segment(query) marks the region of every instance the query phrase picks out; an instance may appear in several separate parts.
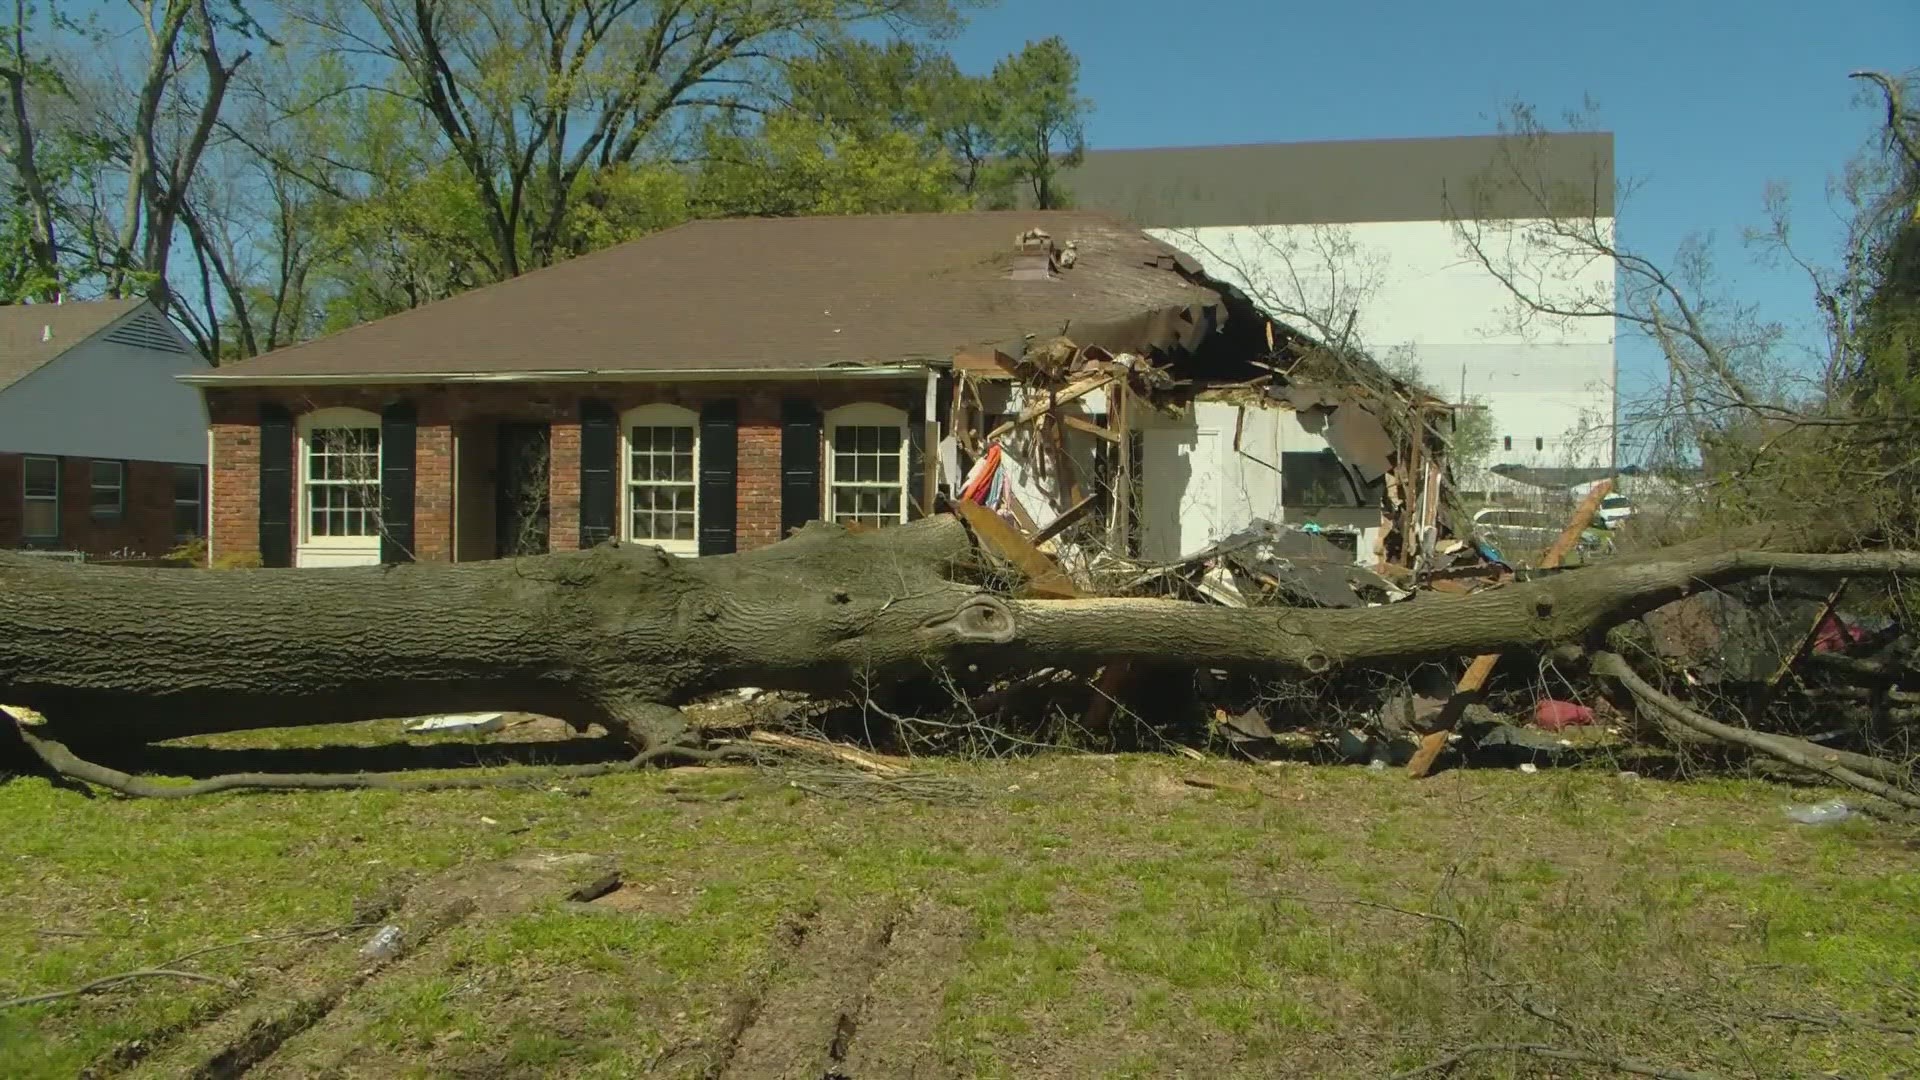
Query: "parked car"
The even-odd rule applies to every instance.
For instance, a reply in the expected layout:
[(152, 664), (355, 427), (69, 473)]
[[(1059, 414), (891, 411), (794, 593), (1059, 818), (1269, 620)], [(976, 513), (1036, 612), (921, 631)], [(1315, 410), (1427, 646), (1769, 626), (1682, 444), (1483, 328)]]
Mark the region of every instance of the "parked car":
[(1597, 522), (1602, 528), (1614, 529), (1634, 514), (1635, 509), (1630, 498), (1621, 494), (1609, 494), (1601, 500), (1596, 514)]
[[(1497, 507), (1488, 507), (1477, 512), (1473, 519), (1475, 531), (1491, 542), (1502, 556), (1543, 551), (1555, 542), (1565, 527), (1565, 519), (1545, 512)], [(1605, 550), (1610, 540), (1601, 529), (1589, 528), (1583, 531), (1576, 550), (1588, 553)]]

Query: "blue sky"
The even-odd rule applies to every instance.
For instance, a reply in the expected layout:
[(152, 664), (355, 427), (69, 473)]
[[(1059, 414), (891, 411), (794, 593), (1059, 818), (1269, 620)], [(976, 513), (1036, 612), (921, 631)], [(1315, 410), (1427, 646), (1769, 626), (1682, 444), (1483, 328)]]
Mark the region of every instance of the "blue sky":
[[(1220, 0), (1180, 4), (1143, 0), (1005, 0), (981, 13), (951, 46), (963, 69), (981, 71), (1028, 40), (1060, 34), (1082, 60), (1082, 91), (1096, 103), (1088, 129), (1089, 145), (1104, 148), (1491, 133), (1504, 103), (1523, 99), (1550, 120), (1593, 99), (1599, 127), (1615, 132), (1618, 177), (1640, 187), (1620, 208), (1620, 239), (1651, 255), (1666, 257), (1690, 232), (1712, 233), (1727, 287), (1778, 321), (1804, 324), (1811, 309), (1803, 276), (1756, 266), (1740, 239), (1743, 227), (1764, 223), (1763, 196), (1769, 181), (1785, 181), (1794, 193), (1794, 237), (1824, 259), (1841, 236), (1825, 190), (1828, 180), (1871, 134), (1880, 112), (1861, 104), (1853, 69), (1907, 70), (1920, 65), (1920, 0), (1855, 0), (1833, 4), (1622, 0), (1593, 4), (1495, 2), (1282, 4), (1266, 0)], [(1622, 389), (1646, 379), (1657, 358), (1649, 347), (1621, 336)]]

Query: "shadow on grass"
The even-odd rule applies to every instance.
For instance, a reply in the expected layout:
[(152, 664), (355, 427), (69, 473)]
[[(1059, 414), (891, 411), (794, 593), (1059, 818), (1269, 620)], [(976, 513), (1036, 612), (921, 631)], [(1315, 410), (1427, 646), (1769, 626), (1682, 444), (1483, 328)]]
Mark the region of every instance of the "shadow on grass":
[(633, 755), (632, 746), (617, 738), (601, 737), (527, 742), (414, 744), (401, 742), (370, 745), (332, 745), (292, 748), (215, 748), (195, 746), (141, 745), (91, 746), (81, 753), (99, 764), (130, 773), (200, 779), (229, 773), (316, 773), (396, 772), (514, 766), (592, 764), (622, 760)]

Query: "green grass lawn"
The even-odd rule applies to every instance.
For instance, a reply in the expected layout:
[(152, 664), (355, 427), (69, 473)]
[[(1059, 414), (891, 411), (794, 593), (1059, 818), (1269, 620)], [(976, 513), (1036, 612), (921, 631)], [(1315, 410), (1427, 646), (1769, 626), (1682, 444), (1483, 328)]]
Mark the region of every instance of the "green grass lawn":
[[(56, 990), (126, 970), (174, 965), (230, 984), (151, 979), (49, 1004), (0, 1010), (0, 1072), (7, 1076), (175, 1075), (253, 1021), (353, 971), (366, 928), (331, 936), (245, 940), (349, 925), (374, 897), (450, 895), (499, 860), (581, 853), (618, 868), (626, 885), (593, 905), (567, 901), (565, 874), (537, 881), (512, 903), (490, 901), (283, 1032), (248, 1075), (269, 1076), (989, 1076), (993, 1077), (1391, 1075), (1472, 1045), (1526, 1043), (1725, 1076), (1894, 1075), (1920, 1067), (1920, 846), (1910, 832), (1865, 821), (1815, 829), (1786, 821), (1779, 806), (1824, 796), (1749, 782), (1658, 783), (1599, 772), (1453, 772), (1416, 784), (1393, 772), (1061, 756), (993, 764), (920, 763), (978, 797), (934, 806), (824, 798), (755, 770), (615, 776), (550, 790), (242, 795), (163, 803), (85, 797), (35, 779), (0, 784), (0, 997)], [(1493, 1052), (1467, 1058), (1452, 1076), (1610, 1076), (1602, 1066)]]

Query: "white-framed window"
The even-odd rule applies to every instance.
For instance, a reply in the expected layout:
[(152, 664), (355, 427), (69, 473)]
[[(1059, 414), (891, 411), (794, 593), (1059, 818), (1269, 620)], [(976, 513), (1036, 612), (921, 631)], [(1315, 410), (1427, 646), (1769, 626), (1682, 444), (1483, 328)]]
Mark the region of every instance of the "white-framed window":
[(318, 546), (363, 546), (380, 534), (380, 418), (372, 412), (348, 408), (329, 408), (305, 414), (299, 423), (301, 535), (303, 544)]
[(698, 553), (698, 415), (689, 409), (658, 402), (629, 410), (622, 418), (626, 518), (624, 531), (628, 540), (656, 545), (675, 554), (693, 555)]
[(174, 465), (172, 473), (173, 497), (173, 532), (176, 542), (183, 542), (204, 536), (206, 518), (203, 507), (203, 469), (198, 465)]
[(89, 507), (91, 516), (96, 519), (111, 520), (119, 518), (125, 510), (125, 464), (119, 461), (95, 460), (90, 462), (90, 494)]
[(908, 510), (908, 416), (903, 410), (874, 403), (859, 403), (832, 410), (825, 417), (826, 461), (825, 520), (879, 526), (905, 522)]
[(26, 539), (56, 539), (59, 535), (60, 459), (51, 457), (30, 457), (23, 458), (23, 534)]

